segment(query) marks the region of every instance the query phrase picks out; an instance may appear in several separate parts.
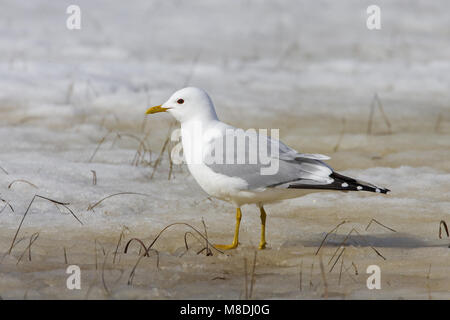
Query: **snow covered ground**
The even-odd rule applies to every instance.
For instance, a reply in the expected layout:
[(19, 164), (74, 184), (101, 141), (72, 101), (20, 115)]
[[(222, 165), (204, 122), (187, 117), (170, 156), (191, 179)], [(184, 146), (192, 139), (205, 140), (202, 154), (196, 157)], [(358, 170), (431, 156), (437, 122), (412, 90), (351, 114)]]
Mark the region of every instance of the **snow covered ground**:
[[(366, 27), (366, 7), (374, 1), (156, 1), (76, 1), (82, 11), (82, 30), (70, 31), (66, 28), (66, 9), (73, 1), (1, 1), (0, 21), (0, 298), (49, 298), (68, 299), (101, 298), (165, 299), (182, 298), (230, 299), (367, 298), (450, 298), (450, 240), (443, 229), (439, 240), (439, 221), (450, 222), (450, 26), (448, 1), (376, 1), (381, 8), (382, 30), (370, 32)], [(205, 243), (188, 225), (173, 225), (153, 245), (148, 257), (139, 258), (139, 241), (133, 241), (125, 255), (125, 244), (134, 237), (148, 246), (165, 226), (184, 221), (204, 234), (204, 220), (209, 241), (216, 244), (231, 241), (234, 224), (234, 206), (206, 197), (183, 165), (170, 168), (167, 150), (163, 153), (159, 166), (153, 168), (173, 123), (168, 115), (143, 116), (148, 106), (163, 103), (172, 92), (188, 84), (205, 88), (212, 95), (220, 119), (243, 128), (279, 128), (282, 141), (303, 152), (330, 154), (329, 164), (339, 171), (392, 189), (388, 196), (363, 193), (318, 193), (268, 206), (267, 234), (269, 249), (255, 253), (259, 239), (259, 219), (256, 207), (243, 207), (240, 246), (236, 251), (206, 256)], [(66, 267), (75, 264), (81, 268), (81, 290), (66, 289)], [(381, 269), (381, 290), (366, 289), (366, 267), (377, 264)], [(36, 197), (12, 245), (16, 231), (35, 194), (66, 203), (83, 224), (79, 223), (65, 207)], [(371, 103), (377, 93), (387, 121), (378, 107), (374, 109), (371, 134), (367, 134)], [(329, 237), (316, 255), (324, 236), (345, 220)], [(107, 196), (123, 192), (140, 194), (120, 194), (96, 203)]]

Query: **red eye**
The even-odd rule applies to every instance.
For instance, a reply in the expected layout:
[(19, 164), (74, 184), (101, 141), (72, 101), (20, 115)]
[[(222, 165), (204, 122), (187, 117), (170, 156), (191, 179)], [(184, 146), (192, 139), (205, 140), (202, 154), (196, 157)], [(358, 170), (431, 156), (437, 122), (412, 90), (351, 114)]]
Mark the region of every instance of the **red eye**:
[(182, 99), (180, 99), (178, 100), (177, 101), (178, 104), (183, 104), (184, 102), (184, 100)]

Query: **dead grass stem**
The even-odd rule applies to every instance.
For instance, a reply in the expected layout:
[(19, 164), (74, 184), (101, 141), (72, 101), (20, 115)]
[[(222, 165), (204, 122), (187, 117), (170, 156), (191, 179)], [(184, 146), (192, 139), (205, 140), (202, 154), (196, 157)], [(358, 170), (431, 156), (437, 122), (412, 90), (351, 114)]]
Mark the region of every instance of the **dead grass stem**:
[(372, 127), (375, 108), (376, 104), (377, 105), (379, 110), (386, 125), (388, 129), (388, 134), (392, 134), (391, 125), (390, 121), (389, 120), (384, 111), (382, 103), (377, 93), (375, 93), (374, 97), (371, 102), (370, 108), (370, 112), (367, 129), (367, 135), (371, 135), (372, 133)]
[(321, 249), (329, 235), (336, 231), (342, 225), (346, 223), (345, 219), (344, 221), (340, 222), (339, 224), (326, 234), (320, 245), (315, 253), (315, 255), (317, 255)]
[(13, 181), (8, 185), (8, 189), (12, 189), (11, 188), (14, 184), (19, 182), (28, 184), (29, 185), (37, 189), (39, 189), (36, 185), (26, 180), (22, 179), (18, 179)]
[(17, 237), (19, 233), (23, 223), (31, 207), (31, 206), (36, 198), (40, 198), (46, 200), (55, 204), (58, 204), (64, 206), (80, 224), (83, 224), (68, 206), (69, 204), (70, 203), (65, 203), (35, 194), (25, 212), (23, 217), (22, 218), (14, 236), (10, 247), (7, 254), (11, 254), (11, 252), (14, 246)]
[(325, 272), (324, 269), (322, 255), (320, 255), (320, 260), (319, 258), (320, 263), (320, 267), (322, 280), (324, 288), (324, 293), (323, 291), (322, 297), (326, 299), (328, 298), (328, 285)]
[(29, 261), (32, 261), (31, 252), (31, 247), (35, 241), (36, 241), (39, 236), (39, 232), (35, 232), (37, 233), (33, 233), (30, 237), (30, 240), (28, 245), (25, 249), (22, 254), (19, 258), (16, 264), (17, 265), (18, 265), (27, 251), (28, 249), (28, 257)]
[(368, 225), (366, 226), (365, 230), (366, 232), (372, 223), (373, 222), (374, 222), (383, 227), (393, 232), (398, 232), (392, 228), (389, 227), (383, 224), (376, 220), (377, 219), (372, 218)]
[(89, 211), (93, 210), (93, 209), (105, 200), (119, 195), (138, 195), (148, 197), (150, 197), (150, 195), (141, 193), (131, 192), (119, 192), (121, 193), (117, 193), (110, 195), (109, 195), (96, 202), (93, 204), (89, 204), (89, 205), (87, 209)]

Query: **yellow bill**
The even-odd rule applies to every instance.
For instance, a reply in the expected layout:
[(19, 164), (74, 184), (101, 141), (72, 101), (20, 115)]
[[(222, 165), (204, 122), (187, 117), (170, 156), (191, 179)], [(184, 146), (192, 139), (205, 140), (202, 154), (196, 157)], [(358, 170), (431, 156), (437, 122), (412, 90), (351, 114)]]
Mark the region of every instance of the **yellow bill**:
[(162, 112), (164, 112), (170, 108), (165, 108), (160, 105), (158, 106), (150, 107), (146, 112), (146, 114), (152, 114)]

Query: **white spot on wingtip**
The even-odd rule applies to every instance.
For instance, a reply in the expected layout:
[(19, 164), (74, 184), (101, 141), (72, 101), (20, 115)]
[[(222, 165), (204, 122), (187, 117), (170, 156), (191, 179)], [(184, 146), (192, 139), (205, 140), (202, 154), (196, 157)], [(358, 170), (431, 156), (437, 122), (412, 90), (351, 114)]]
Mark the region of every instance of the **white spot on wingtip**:
[(348, 184), (345, 182), (340, 185), (345, 188), (348, 187)]
[(362, 190), (364, 188), (361, 186), (357, 186), (357, 190)]
[(375, 192), (380, 193), (382, 191), (378, 188), (376, 188)]

